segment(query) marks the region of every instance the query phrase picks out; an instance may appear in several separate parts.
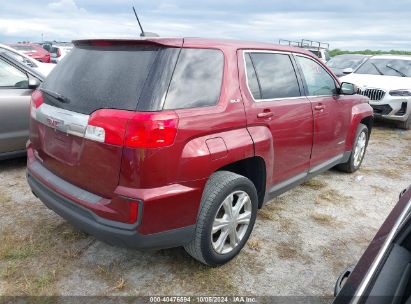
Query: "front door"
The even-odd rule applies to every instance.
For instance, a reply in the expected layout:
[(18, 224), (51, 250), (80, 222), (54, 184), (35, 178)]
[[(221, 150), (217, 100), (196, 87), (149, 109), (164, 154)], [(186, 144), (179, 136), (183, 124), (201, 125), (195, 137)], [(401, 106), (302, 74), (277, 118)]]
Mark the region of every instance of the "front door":
[(28, 139), (29, 105), (32, 90), (28, 88), (28, 76), (10, 64), (0, 59), (0, 153), (21, 151), (25, 149), (25, 145)]
[(342, 98), (337, 95), (337, 87), (336, 80), (318, 63), (313, 59), (303, 56), (297, 55), (295, 58), (301, 69), (305, 83), (307, 96), (311, 103), (314, 115), (314, 139), (311, 162), (311, 167), (323, 164), (341, 157), (344, 151), (345, 145), (345, 140), (350, 120), (350, 113), (344, 103)]

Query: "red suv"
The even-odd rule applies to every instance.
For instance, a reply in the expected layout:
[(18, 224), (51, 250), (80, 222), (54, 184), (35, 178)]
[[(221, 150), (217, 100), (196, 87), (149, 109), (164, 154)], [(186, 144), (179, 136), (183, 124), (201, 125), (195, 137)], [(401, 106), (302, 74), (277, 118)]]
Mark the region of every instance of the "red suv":
[(361, 164), (372, 128), (373, 112), (366, 97), (355, 94), (354, 84), (340, 84), (332, 72), (310, 53), (301, 49), (253, 42), (190, 38), (182, 39), (151, 38), (131, 40), (77, 40), (72, 52), (51, 73), (39, 89), (32, 95), (27, 179), (33, 191), (47, 206), (79, 228), (111, 244), (139, 248), (160, 248), (184, 246), (188, 253), (201, 262), (210, 265), (221, 265), (236, 256), (248, 239), (255, 221), (257, 211), (266, 201), (315, 175), (335, 166), (346, 172), (354, 172)]

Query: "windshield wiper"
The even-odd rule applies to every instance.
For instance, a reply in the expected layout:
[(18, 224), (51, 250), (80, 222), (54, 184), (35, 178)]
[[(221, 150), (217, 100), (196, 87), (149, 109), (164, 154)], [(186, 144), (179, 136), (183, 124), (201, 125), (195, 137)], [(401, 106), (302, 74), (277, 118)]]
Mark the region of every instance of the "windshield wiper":
[(403, 77), (407, 77), (407, 75), (395, 68), (387, 64), (386, 67), (391, 69), (393, 70)]
[(58, 93), (42, 88), (40, 88), (41, 91), (51, 96), (59, 101), (63, 103), (70, 103), (70, 99)]
[(380, 75), (384, 75), (384, 73), (379, 69), (375, 63), (371, 62), (370, 62), (374, 67)]

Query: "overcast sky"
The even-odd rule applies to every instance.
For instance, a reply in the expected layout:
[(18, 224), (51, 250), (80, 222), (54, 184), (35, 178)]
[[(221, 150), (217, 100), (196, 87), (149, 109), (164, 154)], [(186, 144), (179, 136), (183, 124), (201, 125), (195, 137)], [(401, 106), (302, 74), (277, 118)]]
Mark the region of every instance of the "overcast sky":
[(392, 49), (411, 50), (411, 0), (342, 0), (338, 1), (332, 0), (282, 0), (241, 0), (235, 1), (211, 0), (205, 1), (167, 0), (162, 1), (150, 0), (38, 0), (34, 1), (24, 0), (17, 1), (0, 0), (0, 42), (12, 42), (24, 40), (41, 41), (42, 33), (45, 40), (69, 40), (90, 37), (116, 37), (139, 36), (139, 30), (130, 6), (134, 4), (146, 31), (152, 31), (164, 36), (216, 37), (273, 42), (278, 42), (279, 38), (294, 40), (309, 39), (330, 42), (332, 48), (348, 49), (353, 50), (366, 48), (388, 50)]

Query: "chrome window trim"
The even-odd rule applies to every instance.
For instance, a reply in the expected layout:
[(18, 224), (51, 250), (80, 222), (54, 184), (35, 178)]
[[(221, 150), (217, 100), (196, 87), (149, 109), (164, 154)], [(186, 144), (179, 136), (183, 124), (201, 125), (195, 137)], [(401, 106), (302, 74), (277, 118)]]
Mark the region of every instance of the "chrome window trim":
[(368, 271), (365, 277), (361, 283), (355, 294), (354, 299), (352, 303), (356, 304), (363, 300), (361, 297), (363, 296), (365, 291), (369, 286), (371, 280), (372, 280), (376, 270), (379, 266), (385, 255), (388, 248), (391, 244), (396, 235), (397, 232), (403, 221), (407, 215), (411, 208), (411, 200), (409, 200), (406, 206), (402, 212), (396, 223), (390, 232), (382, 247), (378, 253), (377, 257), (376, 257)]
[[(295, 71), (297, 83), (299, 87), (301, 96), (291, 97), (278, 98), (266, 99), (255, 99), (250, 89), (247, 72), (247, 68), (245, 56), (246, 53), (260, 53), (277, 54), (281, 54), (291, 56), (294, 54), (291, 52), (280, 51), (258, 50), (242, 50), (243, 54), (242, 53), (244, 69), (247, 89), (254, 103), (266, 102), (282, 100), (294, 100), (298, 99), (305, 98), (304, 92), (301, 92), (301, 87), (299, 82), (298, 79), (297, 71)], [(293, 68), (295, 68), (293, 63), (290, 56), (290, 58)]]

